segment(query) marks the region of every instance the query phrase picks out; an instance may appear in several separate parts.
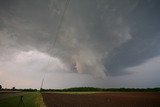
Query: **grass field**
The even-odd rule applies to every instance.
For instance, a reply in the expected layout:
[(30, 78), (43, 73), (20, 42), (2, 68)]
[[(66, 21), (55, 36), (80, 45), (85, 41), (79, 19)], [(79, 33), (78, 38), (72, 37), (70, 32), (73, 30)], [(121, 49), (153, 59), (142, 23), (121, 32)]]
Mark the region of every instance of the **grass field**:
[[(25, 107), (45, 107), (45, 105), (44, 105), (42, 97), (40, 93), (38, 92), (30, 92), (28, 93), (24, 93), (23, 96), (23, 100)], [(0, 107), (18, 107), (20, 100), (20, 95), (16, 95), (18, 96), (11, 96), (7, 98), (0, 100)]]

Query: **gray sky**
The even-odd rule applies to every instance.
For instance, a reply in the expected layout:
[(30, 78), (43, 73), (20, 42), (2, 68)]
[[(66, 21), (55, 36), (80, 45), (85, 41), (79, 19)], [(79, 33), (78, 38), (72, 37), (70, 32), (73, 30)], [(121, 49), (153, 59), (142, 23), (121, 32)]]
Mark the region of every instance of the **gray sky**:
[[(68, 8), (65, 14), (64, 18), (53, 53), (47, 50), (53, 48), (52, 45), (55, 40), (57, 27), (64, 10), (66, 0), (0, 0), (0, 76), (0, 83), (5, 87), (10, 88), (14, 86), (18, 88), (40, 88), (41, 81), (46, 70), (46, 75), (44, 83), (44, 88), (63, 88), (84, 86), (105, 87), (156, 87), (160, 86), (160, 28), (160, 0), (71, 0)], [(47, 65), (50, 58), (51, 60), (48, 67)]]

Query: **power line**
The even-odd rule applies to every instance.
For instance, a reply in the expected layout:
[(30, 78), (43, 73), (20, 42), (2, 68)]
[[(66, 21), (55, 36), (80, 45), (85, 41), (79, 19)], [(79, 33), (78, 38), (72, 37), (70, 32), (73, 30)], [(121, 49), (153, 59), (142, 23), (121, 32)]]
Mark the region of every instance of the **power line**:
[[(58, 37), (58, 36), (60, 32), (60, 28), (61, 29), (64, 18), (66, 12), (70, 2), (70, 0), (66, 0), (65, 7), (61, 17), (57, 28), (56, 35), (55, 39), (51, 47), (48, 51), (49, 53), (51, 51), (49, 59), (47, 64), (45, 68), (47, 68), (49, 65), (51, 61), (51, 56), (54, 50)], [(44, 82), (45, 77), (46, 75), (47, 69), (45, 70), (44, 68), (45, 72), (44, 70), (44, 74), (41, 84), (41, 88), (39, 89), (42, 89)]]

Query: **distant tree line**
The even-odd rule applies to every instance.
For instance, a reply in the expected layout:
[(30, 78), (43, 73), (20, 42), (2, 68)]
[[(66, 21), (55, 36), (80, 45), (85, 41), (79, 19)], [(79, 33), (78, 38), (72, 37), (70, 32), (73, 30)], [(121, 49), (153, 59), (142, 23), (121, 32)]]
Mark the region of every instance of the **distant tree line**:
[(41, 89), (41, 91), (47, 91), (62, 92), (111, 92), (109, 91), (114, 92), (160, 92), (160, 87), (156, 88), (106, 88), (108, 89), (104, 88), (100, 88), (88, 87), (74, 87), (76, 88), (61, 89)]
[(3, 88), (5, 89), (1, 89), (1, 91), (19, 91), (26, 92), (30, 92), (39, 91), (36, 89), (13, 89)]
[(16, 89), (15, 87), (9, 88), (11, 89), (7, 88), (2, 88), (2, 85), (0, 85), (0, 91), (19, 91), (30, 92), (39, 91), (36, 89), (31, 89), (33, 88), (25, 89)]
[(0, 85), (0, 91), (2, 89), (2, 85)]
[[(86, 87), (73, 87), (75, 88), (60, 89), (40, 89), (40, 91), (43, 91), (41, 92), (46, 91), (61, 92), (160, 92), (160, 87), (154, 88), (102, 88)], [(0, 85), (0, 90), (3, 91), (17, 91), (30, 92), (39, 91), (39, 90), (30, 88), (28, 89), (17, 89), (14, 87), (10, 89), (6, 88), (2, 88), (2, 85)]]

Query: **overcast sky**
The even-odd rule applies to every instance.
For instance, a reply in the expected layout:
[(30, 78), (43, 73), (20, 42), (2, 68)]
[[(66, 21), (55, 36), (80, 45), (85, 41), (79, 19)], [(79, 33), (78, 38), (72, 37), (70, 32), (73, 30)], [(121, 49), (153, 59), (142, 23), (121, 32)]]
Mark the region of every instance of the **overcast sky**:
[(60, 29), (54, 50), (52, 46), (55, 40), (57, 29), (65, 7), (66, 0), (0, 0), (0, 83), (3, 87), (10, 88), (15, 86), (17, 88), (40, 88), (41, 82), (45, 72), (46, 74), (43, 88), (62, 88), (86, 86), (103, 87), (103, 88), (114, 87), (160, 87), (160, 5), (160, 0), (71, 0), (65, 13), (63, 22)]

